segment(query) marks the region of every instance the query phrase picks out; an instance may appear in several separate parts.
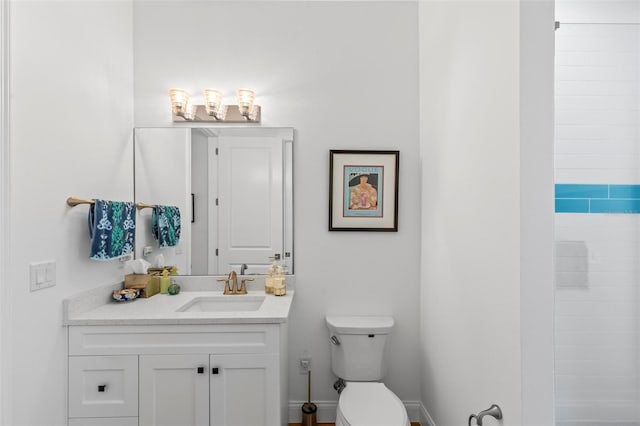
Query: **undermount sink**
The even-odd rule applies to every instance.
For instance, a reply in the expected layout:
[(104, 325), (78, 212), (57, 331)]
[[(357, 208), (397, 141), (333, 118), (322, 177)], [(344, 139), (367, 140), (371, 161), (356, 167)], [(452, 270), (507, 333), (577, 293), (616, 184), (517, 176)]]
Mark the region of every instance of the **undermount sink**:
[(196, 297), (176, 310), (179, 312), (245, 312), (258, 310), (261, 306), (265, 299), (265, 295), (253, 295), (249, 296), (243, 295), (229, 295), (225, 296), (210, 296)]

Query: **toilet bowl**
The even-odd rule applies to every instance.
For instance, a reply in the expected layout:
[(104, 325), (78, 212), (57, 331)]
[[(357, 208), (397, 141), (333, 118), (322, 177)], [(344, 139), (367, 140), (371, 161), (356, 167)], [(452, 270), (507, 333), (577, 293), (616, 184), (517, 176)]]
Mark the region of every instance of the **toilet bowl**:
[(346, 386), (340, 395), (336, 416), (336, 426), (410, 426), (406, 410), (400, 399), (382, 383), (372, 382), (347, 382)]

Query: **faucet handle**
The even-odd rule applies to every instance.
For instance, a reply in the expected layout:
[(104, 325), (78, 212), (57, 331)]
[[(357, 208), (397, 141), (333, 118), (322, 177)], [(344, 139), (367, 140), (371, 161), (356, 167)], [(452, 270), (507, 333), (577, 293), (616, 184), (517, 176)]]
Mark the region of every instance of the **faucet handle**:
[(227, 295), (228, 294), (233, 294), (229, 284), (230, 282), (230, 278), (219, 278), (215, 280), (218, 282), (225, 282), (225, 286), (223, 294)]
[(248, 281), (254, 281), (254, 278), (244, 278), (242, 279), (241, 280), (241, 286), (239, 290), (238, 289), (238, 294), (247, 294), (246, 283)]

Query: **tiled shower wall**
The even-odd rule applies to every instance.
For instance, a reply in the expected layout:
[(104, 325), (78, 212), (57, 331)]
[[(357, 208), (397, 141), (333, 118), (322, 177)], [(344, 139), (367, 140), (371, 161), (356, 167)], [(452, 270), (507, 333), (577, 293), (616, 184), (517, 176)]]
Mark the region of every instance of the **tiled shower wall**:
[(640, 424), (640, 386), (639, 363), (640, 337), (639, 317), (640, 249), (640, 141), (639, 133), (640, 33), (638, 2), (613, 2), (607, 3), (558, 1), (557, 12), (561, 26), (556, 33), (556, 236), (556, 417), (558, 426), (588, 425)]

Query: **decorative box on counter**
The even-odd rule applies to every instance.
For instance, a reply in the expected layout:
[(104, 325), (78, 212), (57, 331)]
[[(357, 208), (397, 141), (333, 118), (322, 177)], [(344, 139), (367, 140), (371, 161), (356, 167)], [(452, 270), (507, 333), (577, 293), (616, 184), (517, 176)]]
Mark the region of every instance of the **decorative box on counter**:
[(160, 292), (160, 275), (140, 274), (127, 274), (125, 277), (125, 289), (141, 289), (139, 297), (148, 298)]
[(147, 272), (152, 275), (161, 275), (164, 270), (168, 271), (170, 275), (177, 275), (177, 267), (172, 265), (167, 265), (169, 266), (157, 267), (152, 267), (148, 268)]

